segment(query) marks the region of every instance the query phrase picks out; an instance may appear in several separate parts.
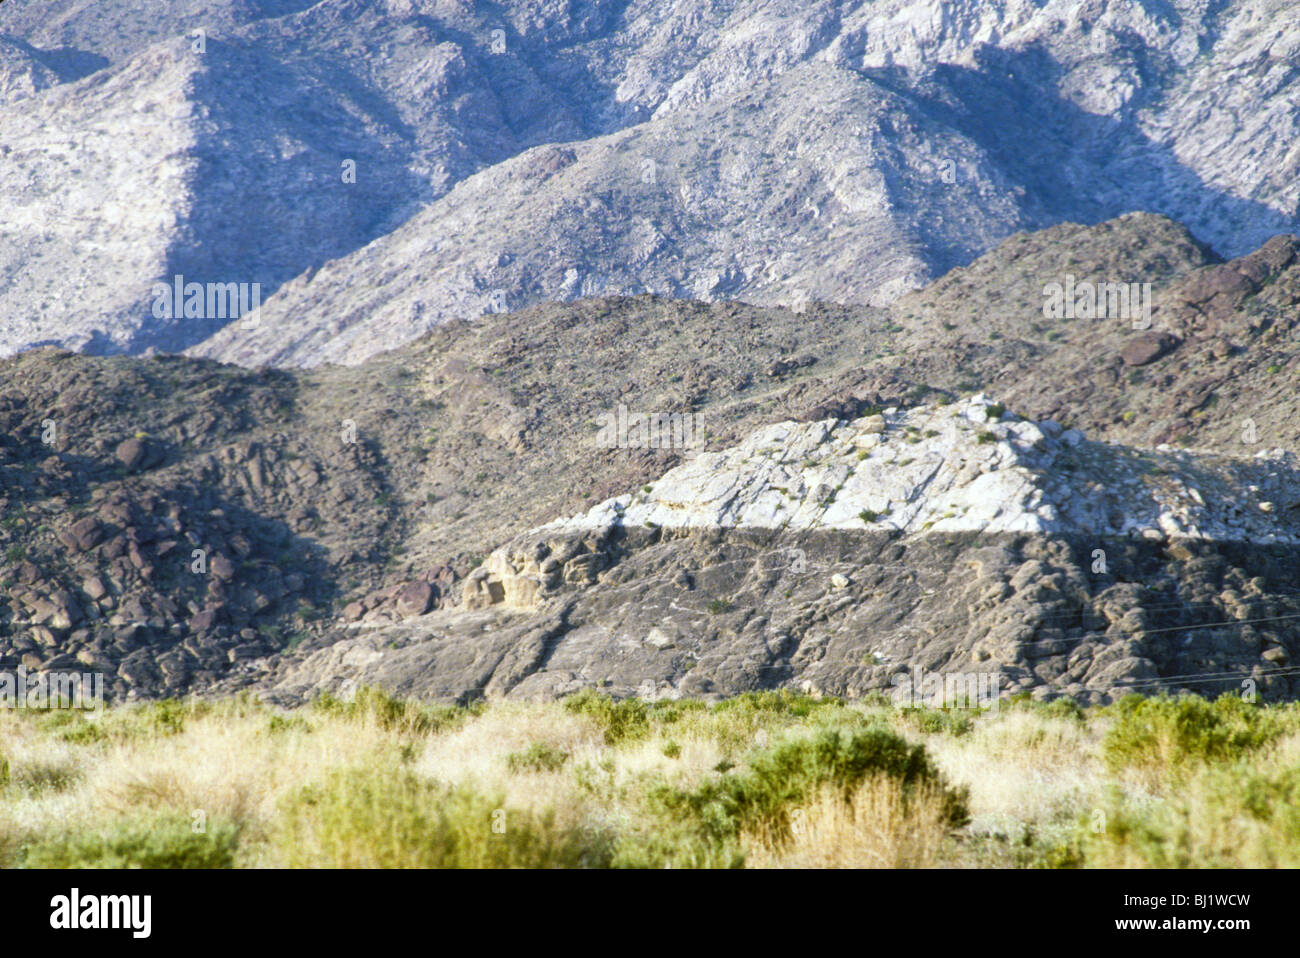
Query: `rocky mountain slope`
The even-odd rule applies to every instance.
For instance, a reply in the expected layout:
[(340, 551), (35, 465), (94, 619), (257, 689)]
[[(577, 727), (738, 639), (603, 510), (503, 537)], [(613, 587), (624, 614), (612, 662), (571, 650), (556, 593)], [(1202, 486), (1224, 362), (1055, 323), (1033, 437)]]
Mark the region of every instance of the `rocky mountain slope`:
[[(289, 697), (356, 679), (452, 698), (489, 694), (538, 695), (583, 684), (705, 691), (788, 683), (864, 691), (883, 673), (858, 668), (872, 648), (886, 665), (1003, 663), (1018, 686), (1102, 695), (1127, 683), (1212, 671), (1259, 673), (1279, 695), (1295, 637), (1283, 623), (1224, 625), (1289, 613), (1294, 575), (1292, 455), (1300, 446), (1300, 239), (1280, 235), (1245, 257), (1223, 263), (1176, 222), (1140, 215), (1016, 236), (964, 269), (887, 309), (813, 304), (796, 309), (638, 297), (586, 299), (450, 324), (357, 366), (255, 371), (184, 357), (92, 357), (45, 349), (25, 352), (0, 367), (0, 668), (101, 668), (116, 696), (255, 686)], [(1151, 282), (1157, 307), (1146, 330), (1117, 319), (1045, 319), (1043, 287), (1063, 274)], [(604, 430), (623, 411), (690, 418), (697, 443), (645, 449), (635, 428), (613, 443)], [(681, 618), (677, 658), (648, 653), (643, 640), (674, 605), (704, 618)], [(1034, 666), (1058, 615), (1070, 622), (1059, 638), (1096, 659)], [(1022, 420), (952, 414), (984, 387)], [(775, 630), (794, 616), (810, 644), (796, 661)], [(740, 494), (728, 510), (707, 505), (706, 478)], [(1238, 648), (1173, 643), (1200, 634), (1250, 639)], [(541, 542), (552, 543), (535, 571), (515, 561)], [(836, 652), (820, 667), (810, 656), (833, 633)], [(1091, 573), (1096, 548), (1106, 551), (1109, 579)], [(535, 574), (539, 606), (519, 607)], [(694, 636), (740, 663), (706, 657)], [(588, 518), (520, 537), (565, 515)], [(1110, 670), (1113, 644), (1134, 661)], [(612, 498), (626, 508), (611, 534)], [(909, 652), (920, 622), (932, 631)], [(695, 504), (676, 522), (677, 501)]]
[[(196, 283), (259, 283), (266, 296), (278, 285), (389, 230), (457, 177), (533, 143), (580, 133), (560, 113), (509, 129), (490, 90), (460, 90), (446, 97), (425, 95), (451, 83), (464, 62), (428, 25), (389, 17), (372, 4), (346, 3), (284, 17), (295, 5), (270, 5), (277, 19), (245, 22), (243, 4), (194, 5), (137, 33), (129, 13), (120, 44), (92, 43), (83, 35), (85, 8), (69, 12), (58, 38), (90, 44), (78, 54), (112, 59), (91, 73), (43, 92), (0, 114), (5, 154), (0, 192), (11, 228), (0, 254), (6, 276), (4, 351), (47, 341), (102, 354), (155, 347), (175, 352), (218, 330), (229, 318), (218, 316), (162, 320), (155, 314), (153, 285), (181, 275)], [(28, 8), (12, 1), (0, 9), (0, 31)], [(48, 5), (41, 5), (41, 25), (28, 28), (39, 39), (50, 29)], [(375, 65), (369, 51), (390, 50), (389, 63)], [(122, 11), (95, 5), (100, 17), (111, 20)], [(175, 33), (156, 36), (161, 24), (174, 24)], [(345, 162), (359, 173), (344, 183)]]
[[(647, 409), (667, 403), (697, 409), (711, 431), (738, 428), (785, 401), (783, 389), (850, 350), (844, 346), (857, 315), (769, 317), (765, 310), (640, 299), (542, 307), (502, 319), (489, 338), (480, 327), (457, 324), (358, 368), (336, 367), (305, 373), (254, 371), (177, 357), (84, 357), (48, 349), (20, 353), (0, 370), (0, 659), (4, 667), (63, 667), (75, 660), (117, 676), (116, 694), (201, 688), (232, 672), (252, 681), (272, 654), (317, 635), (362, 600), (397, 618), (439, 604), (494, 544), (521, 528), (655, 474), (677, 459), (676, 452), (595, 447), (591, 420), (620, 403)], [(764, 388), (750, 390), (754, 355), (770, 357)], [(620, 330), (636, 341), (659, 340), (662, 352), (623, 347)], [(751, 330), (745, 343), (732, 338), (742, 327)], [(606, 371), (590, 365), (598, 353)]]
[[(1138, 208), (1175, 216), (1222, 256), (1241, 256), (1298, 221), (1295, 85), (1300, 8), (1284, 0), (1134, 2), (765, 0), (735, 4), (526, 0), (476, 5), (427, 0), (271, 0), (168, 4), (163, 13), (121, 1), (9, 0), (0, 6), (0, 253), (0, 353), (48, 342), (96, 353), (183, 350), (250, 364), (353, 363), (417, 337), (438, 323), (556, 299), (643, 293), (794, 306), (815, 301), (881, 305), (988, 250), (1012, 233), (1068, 221), (1095, 223)], [(260, 283), (265, 304), (255, 329), (214, 316), (175, 321), (153, 315), (153, 284), (179, 275), (198, 283)]]
[[(800, 304), (813, 299), (883, 303), (960, 263), (968, 262), (1018, 226), (1046, 224), (1052, 217), (1023, 213), (1015, 182), (998, 174), (946, 186), (935, 173), (963, 161), (993, 169), (996, 164), (982, 145), (917, 110), (909, 100), (841, 68), (810, 62), (753, 92), (655, 118), (620, 133), (572, 145), (540, 147), (472, 177), (394, 232), (284, 288), (260, 310), (257, 328), (227, 327), (192, 353), (249, 364), (310, 365), (321, 362), (353, 362), (442, 323), (546, 300), (563, 301), (590, 295), (652, 293), (680, 298)], [(825, 104), (810, 125), (807, 103)], [(719, 148), (719, 129), (735, 148)]]

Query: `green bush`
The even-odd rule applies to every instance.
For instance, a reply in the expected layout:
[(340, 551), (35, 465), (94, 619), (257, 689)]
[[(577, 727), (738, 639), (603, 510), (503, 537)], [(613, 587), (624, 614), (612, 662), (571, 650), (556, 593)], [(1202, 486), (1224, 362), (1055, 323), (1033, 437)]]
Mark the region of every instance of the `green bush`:
[(1247, 702), (1235, 695), (1226, 694), (1214, 701), (1191, 695), (1146, 698), (1138, 695), (1127, 696), (1105, 710), (1115, 718), (1103, 741), (1104, 756), (1112, 769), (1131, 767), (1158, 767), (1172, 770), (1193, 763), (1232, 761), (1273, 741), (1286, 727), (1279, 713)]
[(456, 706), (434, 705), (399, 699), (378, 688), (364, 686), (358, 689), (352, 699), (346, 701), (329, 693), (322, 693), (313, 700), (313, 707), (321, 713), (349, 721), (363, 722), (372, 721), (385, 730), (421, 735), (433, 734), (453, 727), (476, 711)]
[(569, 753), (560, 750), (541, 742), (535, 742), (523, 751), (511, 753), (506, 756), (507, 767), (513, 773), (532, 771), (552, 772), (561, 768), (569, 758)]
[(59, 739), (72, 744), (87, 745), (102, 741), (108, 737), (103, 722), (87, 720), (83, 715), (69, 711), (60, 711), (50, 714), (49, 719), (66, 716), (66, 720), (46, 722), (46, 728), (55, 732)]
[(186, 718), (190, 715), (196, 717), (203, 713), (203, 708), (197, 703), (191, 706), (174, 699), (168, 699), (146, 705), (134, 717), (143, 724), (147, 730), (164, 735), (178, 734), (184, 730)]
[(843, 710), (844, 700), (833, 697), (816, 698), (786, 689), (781, 690), (748, 692), (723, 700), (713, 707), (714, 714), (730, 714), (737, 713), (767, 716), (771, 715), (804, 718), (819, 710)]
[(210, 703), (200, 701), (184, 702), (173, 698), (144, 704), (127, 706), (96, 713), (60, 708), (40, 717), (40, 728), (56, 733), (58, 738), (69, 743), (87, 745), (108, 740), (122, 741), (176, 735), (184, 731), (187, 719), (201, 717), (212, 710)]
[(648, 714), (651, 721), (660, 725), (669, 725), (677, 722), (688, 715), (706, 713), (710, 709), (706, 702), (696, 699), (661, 699), (649, 704)]
[(309, 733), (314, 731), (314, 726), (300, 715), (284, 714), (273, 714), (267, 720), (267, 732), (272, 735), (282, 734), (292, 732), (300, 732)]
[(1119, 789), (1112, 790), (1101, 829), (1080, 825), (1079, 836), (1089, 864), (1101, 867), (1204, 868), (1245, 867), (1300, 868), (1300, 767), (1260, 773), (1241, 761), (1229, 767), (1205, 767), (1163, 800), (1140, 802), (1125, 798)]
[(955, 827), (969, 820), (964, 792), (947, 788), (922, 746), (912, 745), (883, 725), (851, 730), (828, 729), (810, 737), (789, 741), (764, 749), (752, 757), (744, 771), (725, 774), (686, 791), (663, 784), (650, 789), (649, 799), (666, 817), (690, 823), (705, 845), (724, 846), (738, 838), (743, 829), (762, 826), (781, 832), (789, 828), (789, 813), (822, 785), (829, 784), (842, 789), (846, 798), (869, 775), (884, 775), (899, 781), (907, 792), (919, 786), (934, 786), (943, 789), (946, 819)]
[(44, 792), (55, 793), (63, 791), (72, 786), (81, 776), (81, 770), (74, 764), (64, 759), (50, 758), (34, 758), (16, 765), (9, 769), (7, 775), (9, 785), (33, 794), (38, 794)]
[(1064, 696), (1047, 701), (1035, 699), (1027, 691), (1009, 696), (1002, 702), (1003, 706), (1017, 710), (1031, 712), (1046, 717), (1083, 722), (1087, 722), (1087, 714), (1082, 706), (1072, 698)]
[(207, 822), (203, 833), (196, 833), (189, 818), (171, 815), (148, 820), (128, 821), (99, 832), (61, 833), (41, 837), (26, 847), (21, 854), (21, 866), (31, 868), (185, 868), (208, 869), (233, 867), (235, 854), (239, 841), (239, 829), (230, 824)]
[(949, 734), (955, 737), (967, 734), (974, 729), (974, 720), (970, 711), (966, 710), (922, 707), (904, 709), (900, 712), (904, 719), (919, 731), (926, 734)]
[(502, 808), (500, 802), (465, 787), (450, 787), (423, 780), (404, 770), (355, 769), (333, 772), (323, 783), (298, 790), (284, 802), (272, 853), (288, 867), (427, 868), (567, 868), (608, 866), (611, 845), (602, 834), (557, 826), (552, 816)]
[(649, 710), (646, 703), (638, 699), (615, 700), (608, 696), (587, 689), (565, 699), (564, 706), (571, 713), (590, 717), (598, 723), (603, 731), (606, 744), (615, 745), (623, 741), (642, 738), (650, 731)]

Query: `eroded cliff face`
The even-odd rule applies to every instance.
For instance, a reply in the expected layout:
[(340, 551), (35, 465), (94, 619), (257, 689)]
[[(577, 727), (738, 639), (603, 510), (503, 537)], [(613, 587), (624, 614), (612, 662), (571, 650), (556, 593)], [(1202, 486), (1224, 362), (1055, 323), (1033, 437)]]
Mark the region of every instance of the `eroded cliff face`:
[(1257, 546), (1239, 542), (1021, 534), (929, 533), (908, 538), (881, 531), (641, 530), (612, 538), (591, 562), (604, 566), (593, 584), (563, 584), (544, 594), (527, 572), (506, 576), (517, 599), (434, 612), (402, 623), (340, 635), (336, 644), (281, 669), (270, 684), (274, 694), (291, 699), (359, 684), (380, 684), (405, 693), (461, 701), (487, 697), (550, 698), (593, 686), (621, 696), (725, 695), (755, 689), (786, 687), (851, 697), (889, 689), (896, 675), (913, 669), (995, 675), (1001, 689), (1101, 702), (1129, 691), (1189, 688), (1211, 693), (1252, 683), (1270, 698), (1296, 694), (1289, 665), (1300, 649), (1300, 605), (1292, 585), (1300, 553), (1294, 545)]

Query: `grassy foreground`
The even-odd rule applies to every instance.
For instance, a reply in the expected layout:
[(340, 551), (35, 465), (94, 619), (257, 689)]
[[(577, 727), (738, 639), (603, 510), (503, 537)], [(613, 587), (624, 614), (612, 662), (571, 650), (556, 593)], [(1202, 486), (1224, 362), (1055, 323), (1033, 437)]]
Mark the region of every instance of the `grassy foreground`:
[(615, 701), (592, 693), (545, 705), (501, 704), (469, 709), (420, 705), (363, 689), (350, 703), (328, 697), (289, 713), (243, 698), (114, 708), (97, 713), (0, 711), (0, 865), (8, 867), (1140, 867), (1300, 867), (1300, 707), (1251, 705), (1236, 698), (1130, 698), (1108, 708), (1083, 710), (1069, 702), (1003, 701), (995, 711), (899, 710), (885, 702), (846, 702), (774, 693), (751, 694), (720, 703)]

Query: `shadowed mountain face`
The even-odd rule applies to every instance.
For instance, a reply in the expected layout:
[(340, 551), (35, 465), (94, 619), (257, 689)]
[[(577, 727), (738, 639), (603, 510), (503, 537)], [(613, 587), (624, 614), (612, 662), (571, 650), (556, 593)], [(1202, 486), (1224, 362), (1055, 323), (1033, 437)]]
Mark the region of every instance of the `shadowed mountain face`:
[[(355, 363), (451, 320), (583, 296), (643, 294), (796, 306), (816, 300), (881, 306), (1025, 230), (1149, 210), (1174, 216), (1221, 256), (1239, 256), (1296, 225), (1300, 196), (1295, 154), (1300, 6), (1281, 2), (1224, 3), (850, 2), (683, 3), (534, 0), (475, 6), (429, 0), (345, 0), (168, 4), (156, 11), (130, 2), (7, 0), (0, 11), (0, 353), (48, 342), (96, 353), (137, 352), (151, 346), (253, 364)], [(186, 282), (259, 284), (260, 314), (243, 324), (208, 309), (180, 319), (157, 315), (154, 285)]]
[[(255, 371), (188, 357), (93, 357), (31, 349), (0, 365), (0, 667), (102, 669), (115, 696), (257, 686), (289, 699), (357, 681), (443, 698), (551, 696), (589, 685), (650, 694), (709, 694), (785, 685), (851, 694), (883, 686), (900, 667), (996, 672), (1011, 686), (1101, 699), (1129, 688), (1225, 688), (1247, 677), (1269, 696), (1295, 695), (1289, 662), (1300, 653), (1294, 575), (1300, 491), (1293, 454), (1300, 444), (1300, 238), (1283, 235), (1226, 262), (1174, 221), (1139, 213), (1089, 227), (1067, 224), (1015, 237), (888, 308), (815, 304), (796, 309), (643, 297), (581, 299), (448, 324), (358, 365)], [(1051, 284), (1150, 283), (1150, 313), (1097, 315), (1049, 316)], [(690, 442), (642, 442), (638, 421), (647, 413), (691, 423)]]

